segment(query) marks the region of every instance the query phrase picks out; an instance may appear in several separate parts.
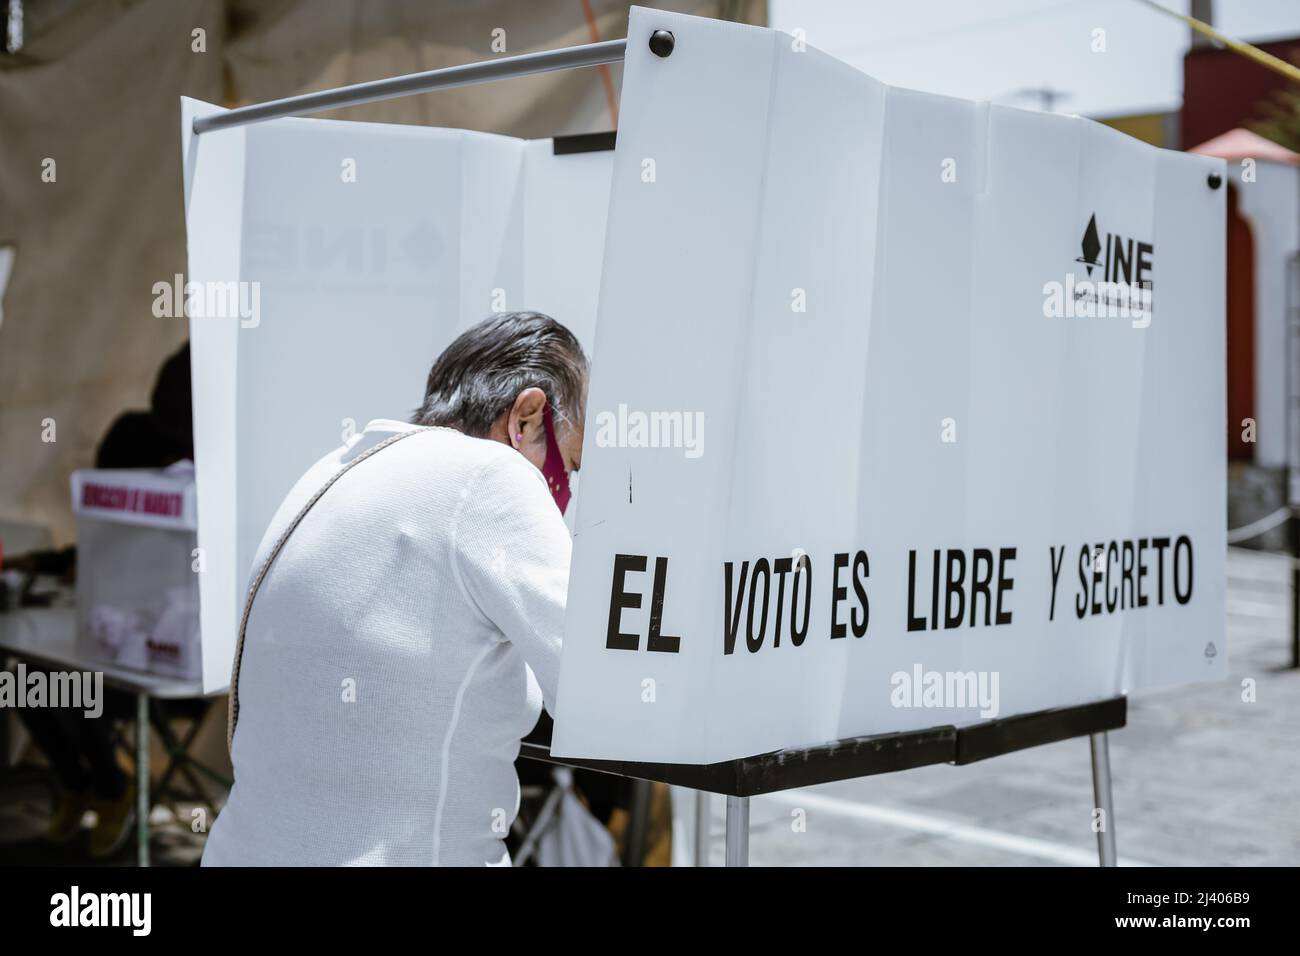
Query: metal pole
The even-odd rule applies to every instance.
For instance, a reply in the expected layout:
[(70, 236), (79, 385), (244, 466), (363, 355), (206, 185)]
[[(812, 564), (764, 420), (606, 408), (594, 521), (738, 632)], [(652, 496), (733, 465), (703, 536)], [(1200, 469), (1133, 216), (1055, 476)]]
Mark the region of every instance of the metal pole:
[(1291, 628), (1291, 668), (1300, 668), (1300, 256), (1293, 255), (1286, 263), (1286, 382), (1287, 394), (1286, 417), (1287, 439), (1287, 503), (1291, 510), (1288, 526), (1288, 541), (1291, 558), (1292, 605)]
[[(0, 769), (9, 770), (13, 756), (12, 751), (10, 719), (8, 709), (0, 714)], [(0, 671), (9, 671), (12, 665), (11, 660), (6, 656), (0, 657)]]
[[(1213, 0), (1191, 0), (1190, 15), (1208, 25), (1213, 25)], [(1195, 49), (1212, 46), (1210, 39), (1195, 30), (1191, 30), (1191, 46)]]
[(624, 58), (626, 39), (618, 39), (548, 51), (524, 54), (362, 83), (237, 108), (224, 113), (195, 118), (192, 131), (197, 134), (288, 116), (296, 116), (403, 96), (506, 78), (618, 62)]
[(726, 806), (726, 866), (745, 867), (749, 866), (749, 798), (728, 795)]
[(554, 785), (545, 800), (525, 838), (512, 860), (512, 867), (522, 867), (531, 856), (542, 834), (550, 824), (564, 797), (572, 787), (572, 775), (568, 768), (556, 768), (552, 776)]
[(646, 851), (652, 790), (652, 781), (633, 778), (630, 782), (630, 802), (628, 823), (625, 838), (623, 866), (638, 867), (643, 865)]
[(136, 812), (138, 865), (142, 867), (150, 867), (149, 844), (150, 776), (149, 765), (149, 699), (146, 692), (137, 692), (136, 730), (136, 745), (137, 801)]
[(705, 791), (696, 791), (695, 810), (694, 866), (699, 867), (705, 867), (709, 866), (710, 814), (711, 810), (709, 797), (709, 793)]
[(1117, 865), (1117, 853), (1114, 826), (1113, 799), (1108, 744), (1108, 732), (1090, 734), (1090, 745), (1095, 806), (1103, 811), (1102, 828), (1097, 832), (1099, 863), (1101, 867), (1113, 867)]
[(1288, 530), (1290, 549), (1292, 610), (1291, 617), (1291, 669), (1300, 668), (1300, 510), (1293, 502), (1288, 523)]

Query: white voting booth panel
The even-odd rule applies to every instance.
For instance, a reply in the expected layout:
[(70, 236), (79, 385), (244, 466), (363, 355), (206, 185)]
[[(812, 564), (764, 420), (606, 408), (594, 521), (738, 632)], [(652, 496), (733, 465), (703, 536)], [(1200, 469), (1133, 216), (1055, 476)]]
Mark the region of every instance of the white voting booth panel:
[(548, 312), (570, 327), (589, 350), (594, 330), (611, 160), (610, 152), (555, 156), (551, 140), (527, 141), (465, 131), (290, 118), (193, 136), (192, 118), (222, 112), (219, 107), (185, 99), (182, 118), (189, 262), (183, 291), (190, 308), (200, 549), (206, 566), (200, 582), (205, 688), (219, 688), (229, 681), (234, 644), (256, 546), (285, 493), (309, 466), (373, 418), (408, 419), (423, 399), (426, 376), (434, 359), (458, 332), (495, 311), (526, 309)]
[[(553, 755), (699, 764), (868, 734), (959, 724), (1110, 698), (1136, 688), (1225, 675), (1224, 192), (1209, 185), (1219, 161), (1155, 149), (1092, 122), (894, 89), (773, 31), (636, 9), (631, 19), (612, 183)], [(1091, 317), (1074, 284), (1108, 277), (1152, 283), (1149, 316)], [(657, 57), (641, 39), (657, 28), (674, 32), (672, 56)], [(1053, 312), (1053, 282), (1074, 307)]]

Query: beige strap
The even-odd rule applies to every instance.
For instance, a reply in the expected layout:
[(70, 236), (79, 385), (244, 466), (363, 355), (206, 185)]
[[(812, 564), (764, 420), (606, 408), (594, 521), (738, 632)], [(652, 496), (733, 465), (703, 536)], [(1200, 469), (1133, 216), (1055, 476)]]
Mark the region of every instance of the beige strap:
[(234, 658), (229, 697), (227, 741), (228, 749), (233, 755), (233, 737), (238, 716), (238, 681), (247, 625), (254, 599), (271, 566), (293, 532), (308, 512), (332, 485), (344, 474), (382, 449), (402, 439), (441, 426), (431, 426), (398, 433), (378, 443), (344, 465), (323, 485), (301, 509), (280, 536), (259, 569), (249, 589), (240, 625)]

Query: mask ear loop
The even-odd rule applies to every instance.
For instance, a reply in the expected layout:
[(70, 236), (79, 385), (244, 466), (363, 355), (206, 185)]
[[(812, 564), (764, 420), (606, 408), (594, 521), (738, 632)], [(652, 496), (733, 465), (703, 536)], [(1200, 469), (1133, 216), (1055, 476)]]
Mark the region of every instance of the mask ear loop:
[(544, 426), (548, 444), (543, 471), (543, 475), (554, 499), (562, 514), (567, 508), (571, 495), (568, 473), (564, 466), (553, 422), (552, 408), (548, 400), (544, 413)]
[(547, 409), (563, 423), (569, 428), (573, 428), (573, 422), (559, 407), (552, 404), (548, 399)]

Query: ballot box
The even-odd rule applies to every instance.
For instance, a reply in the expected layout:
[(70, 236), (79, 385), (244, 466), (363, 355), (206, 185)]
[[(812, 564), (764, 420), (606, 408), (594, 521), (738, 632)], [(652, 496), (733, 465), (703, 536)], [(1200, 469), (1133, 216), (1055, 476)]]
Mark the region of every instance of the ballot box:
[(71, 482), (78, 543), (77, 596), (77, 652), (89, 660), (187, 679), (201, 677), (198, 577), (203, 565), (196, 546), (197, 525), (193, 466), (185, 462), (165, 470), (81, 470), (74, 473)]

